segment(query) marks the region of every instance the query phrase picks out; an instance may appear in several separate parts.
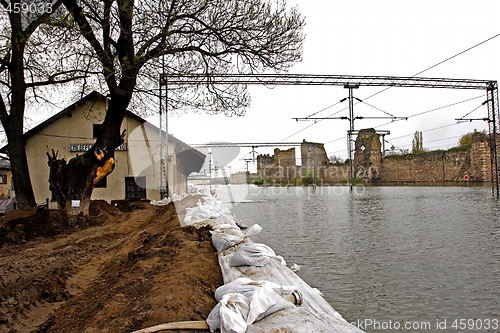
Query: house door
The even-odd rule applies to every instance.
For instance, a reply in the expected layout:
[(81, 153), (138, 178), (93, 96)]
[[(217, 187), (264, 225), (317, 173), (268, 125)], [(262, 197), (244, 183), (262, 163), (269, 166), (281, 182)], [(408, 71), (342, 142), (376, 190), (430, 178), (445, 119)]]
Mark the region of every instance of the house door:
[(125, 198), (146, 198), (146, 177), (125, 177), (125, 180), (126, 194)]

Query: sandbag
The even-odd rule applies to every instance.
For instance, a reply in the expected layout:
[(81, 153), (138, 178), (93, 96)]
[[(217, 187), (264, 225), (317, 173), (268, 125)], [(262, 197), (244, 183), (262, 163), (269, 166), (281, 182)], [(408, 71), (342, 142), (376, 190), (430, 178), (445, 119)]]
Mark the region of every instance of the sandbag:
[(215, 299), (219, 302), (206, 319), (212, 333), (219, 328), (222, 333), (229, 332), (245, 332), (248, 325), (260, 320), (278, 311), (294, 307), (294, 304), (283, 298), (276, 290), (289, 294), (297, 290), (293, 287), (283, 286), (267, 281), (254, 281), (245, 277), (237, 279), (230, 283), (217, 288), (215, 295)]
[(258, 224), (254, 224), (247, 230), (246, 235), (247, 237), (251, 237), (258, 234), (262, 231), (262, 227)]
[(212, 333), (219, 329), (221, 333), (242, 333), (246, 332), (248, 324), (246, 323), (246, 319), (248, 316), (250, 300), (241, 294), (235, 293), (230, 293), (223, 296), (221, 300), (210, 313), (206, 320)]
[(217, 231), (210, 231), (210, 232), (212, 236), (212, 243), (217, 252), (221, 252), (242, 242), (243, 238), (225, 233)]
[(240, 266), (253, 266), (260, 267), (265, 265), (269, 263), (270, 258), (276, 258), (281, 261), (282, 264), (286, 265), (286, 263), (281, 256), (277, 256), (273, 250), (268, 246), (264, 244), (256, 243), (246, 243), (241, 246), (235, 253), (231, 259), (230, 264), (231, 267)]

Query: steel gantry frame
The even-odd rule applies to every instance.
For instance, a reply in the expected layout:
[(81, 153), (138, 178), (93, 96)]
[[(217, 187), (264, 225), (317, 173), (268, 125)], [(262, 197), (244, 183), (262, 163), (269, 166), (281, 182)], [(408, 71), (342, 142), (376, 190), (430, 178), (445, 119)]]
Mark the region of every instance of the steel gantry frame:
[(252, 148), (252, 161), (255, 162), (255, 148), (264, 147), (290, 146), (299, 146), (302, 144), (299, 142), (280, 142), (274, 143), (219, 143), (197, 144), (190, 144), (194, 148), (212, 148), (219, 147), (217, 148), (226, 147), (248, 147)]
[(168, 92), (168, 85), (191, 85), (214, 84), (233, 84), (273, 86), (280, 85), (327, 85), (347, 87), (352, 86), (403, 87), (437, 88), (456, 89), (485, 90), (486, 92), (488, 115), (489, 133), (492, 137), (491, 153), (492, 171), (492, 192), (500, 197), (498, 167), (497, 135), (500, 131), (500, 121), (498, 93), (498, 81), (490, 80), (462, 79), (440, 78), (412, 77), (378, 76), (334, 75), (294, 74), (172, 74), (162, 73), (160, 77), (160, 91), (162, 87)]

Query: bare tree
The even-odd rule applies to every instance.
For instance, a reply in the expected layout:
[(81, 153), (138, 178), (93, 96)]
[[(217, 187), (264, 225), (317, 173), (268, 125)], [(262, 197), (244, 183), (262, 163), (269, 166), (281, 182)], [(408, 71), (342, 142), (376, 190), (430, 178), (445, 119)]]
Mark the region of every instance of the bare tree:
[[(66, 51), (60, 41), (61, 35), (65, 34), (67, 40), (69, 30), (55, 29), (51, 26), (58, 18), (54, 16), (63, 2), (56, 0), (47, 2), (42, 0), (28, 1), (14, 0), (10, 1), (0, 0), (2, 8), (0, 15), (0, 120), (7, 138), (9, 158), (16, 189), (16, 198), (19, 208), (36, 205), (31, 183), (23, 137), (25, 113), (27, 103), (47, 98), (45, 87), (63, 84), (87, 76), (80, 71), (81, 63), (77, 60), (70, 62), (77, 67), (68, 66), (69, 62), (63, 56)], [(74, 35), (72, 40), (82, 38), (78, 35)], [(82, 61), (90, 57), (81, 57)]]
[(284, 0), (269, 1), (263, 0), (176, 0), (165, 1), (92, 0), (63, 0), (64, 5), (80, 33), (91, 47), (101, 66), (101, 80), (105, 82), (109, 99), (108, 109), (100, 132), (92, 149), (68, 162), (59, 160), (55, 155), (48, 156), (51, 167), (51, 186), (56, 192), (62, 206), (70, 210), (69, 200), (81, 200), (80, 210), (86, 214), (94, 184), (114, 170), (114, 149), (122, 143), (124, 134), (119, 131), (129, 103), (146, 106), (157, 95), (159, 75), (163, 70), (168, 73), (204, 73), (207, 77), (206, 84), (191, 89), (181, 88), (169, 92), (169, 103), (175, 108), (188, 106), (209, 112), (242, 115), (250, 100), (245, 86), (216, 86), (210, 79), (211, 73), (258, 73), (270, 69), (279, 71), (288, 69), (294, 62), (300, 61), (303, 38), (302, 29), (305, 23), (296, 8), (288, 9)]

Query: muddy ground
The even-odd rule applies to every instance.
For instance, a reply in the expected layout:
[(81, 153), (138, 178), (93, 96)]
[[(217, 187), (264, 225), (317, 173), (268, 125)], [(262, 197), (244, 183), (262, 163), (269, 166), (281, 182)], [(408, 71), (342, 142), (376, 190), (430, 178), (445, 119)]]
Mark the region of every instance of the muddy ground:
[(222, 284), (222, 278), (215, 251), (211, 243), (208, 229), (197, 229), (190, 227), (179, 228), (179, 218), (183, 218), (186, 207), (194, 206), (199, 197), (188, 197), (177, 203), (161, 207), (156, 207), (142, 201), (123, 203), (115, 207), (103, 201), (92, 201), (89, 218), (68, 218), (60, 211), (51, 211), (39, 208), (7, 212), (6, 216), (0, 219), (0, 332), (128, 332), (168, 322), (204, 320), (215, 305), (214, 296), (215, 289)]

